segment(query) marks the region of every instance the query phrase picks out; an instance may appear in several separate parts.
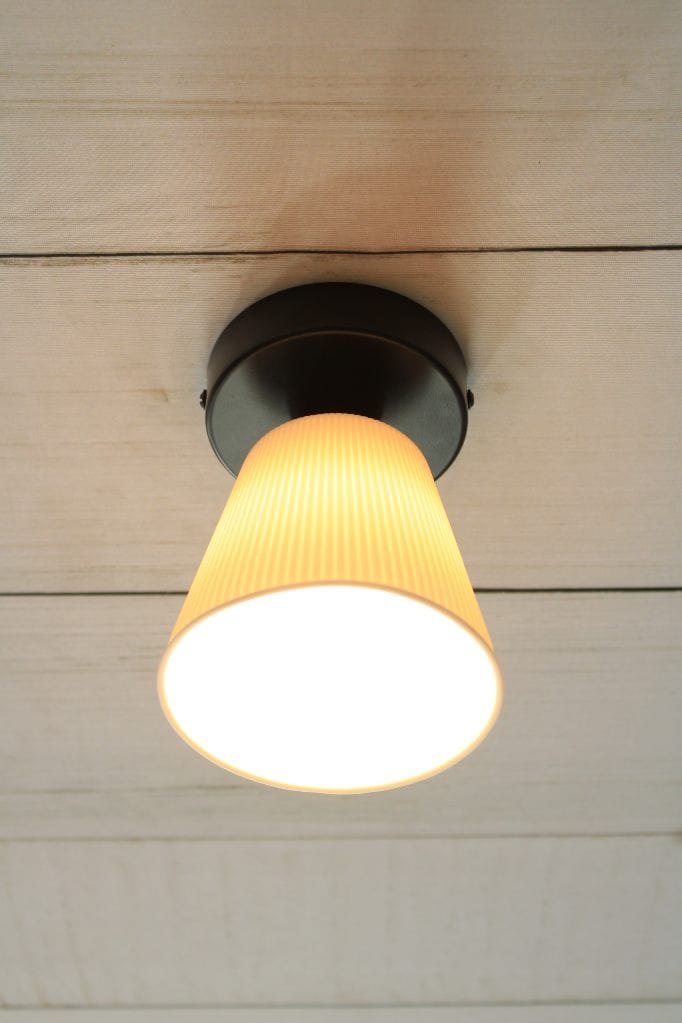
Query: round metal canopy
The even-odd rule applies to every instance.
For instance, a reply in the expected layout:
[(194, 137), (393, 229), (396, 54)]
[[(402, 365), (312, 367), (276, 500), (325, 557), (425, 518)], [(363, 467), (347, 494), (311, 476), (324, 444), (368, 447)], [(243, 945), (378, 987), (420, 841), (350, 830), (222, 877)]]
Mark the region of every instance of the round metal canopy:
[(453, 333), (432, 313), (403, 295), (377, 287), (347, 283), (325, 283), (299, 286), (272, 294), (243, 310), (223, 331), (210, 354), (205, 402), (207, 433), (216, 454), (229, 471), (236, 475), (250, 449), (268, 431), (295, 417), (328, 412), (344, 412), (372, 417), (396, 427), (413, 440), (424, 454), (436, 479), (455, 458), (464, 441), (471, 397), (466, 387), (466, 363)]

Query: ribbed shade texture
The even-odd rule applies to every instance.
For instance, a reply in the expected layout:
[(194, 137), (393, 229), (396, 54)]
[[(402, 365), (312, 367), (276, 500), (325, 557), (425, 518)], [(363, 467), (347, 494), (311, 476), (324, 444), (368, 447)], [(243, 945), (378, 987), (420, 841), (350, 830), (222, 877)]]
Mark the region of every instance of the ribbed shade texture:
[(294, 419), (264, 435), (246, 459), (181, 610), (159, 671), (159, 693), (166, 716), (183, 738), (203, 755), (238, 774), (282, 787), (325, 792), (358, 792), (394, 787), (435, 774), (470, 752), (493, 726), (501, 700), (501, 678), (488, 633), (431, 472), (420, 450), (401, 432), (381, 422), (355, 415), (326, 414)]

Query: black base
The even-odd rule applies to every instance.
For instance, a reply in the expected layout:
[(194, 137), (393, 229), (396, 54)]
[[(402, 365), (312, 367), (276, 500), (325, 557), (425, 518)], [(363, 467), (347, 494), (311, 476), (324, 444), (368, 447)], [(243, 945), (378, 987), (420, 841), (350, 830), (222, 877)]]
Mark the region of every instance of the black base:
[(436, 479), (453, 461), (465, 438), (468, 417), (465, 360), (454, 336), (436, 316), (411, 300), (393, 292), (369, 286), (343, 283), (303, 285), (270, 295), (247, 308), (226, 327), (216, 343), (209, 359), (206, 401), (206, 424), (210, 441), (221, 462), (236, 476), (249, 450), (268, 431), (292, 418), (327, 412), (346, 412), (372, 417), (396, 427), (412, 439), (423, 452)]

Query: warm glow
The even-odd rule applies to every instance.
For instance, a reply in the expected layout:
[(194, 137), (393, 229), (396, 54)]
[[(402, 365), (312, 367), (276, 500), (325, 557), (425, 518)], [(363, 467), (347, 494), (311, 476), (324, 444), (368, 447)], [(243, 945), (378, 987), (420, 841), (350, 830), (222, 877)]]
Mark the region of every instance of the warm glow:
[(337, 790), (380, 788), (432, 773), (462, 755), (487, 729), (495, 713), (498, 695), (497, 671), (484, 644), (459, 622), (424, 602), (382, 589), (344, 585), (329, 585), (284, 590), (240, 601), (207, 615), (184, 633), (169, 656), (163, 677), (166, 711), (190, 742), (211, 759), (254, 778), (301, 788)]
[(435, 485), (423, 456), (409, 439), (386, 424), (356, 416), (331, 414), (293, 420), (266, 435), (248, 456), (183, 607), (159, 673), (160, 696), (168, 718), (183, 738), (208, 758), (240, 774), (280, 786), (319, 791), (360, 791), (396, 786), (438, 772), (473, 749), (494, 723), (501, 697), (501, 680), (489, 638)]

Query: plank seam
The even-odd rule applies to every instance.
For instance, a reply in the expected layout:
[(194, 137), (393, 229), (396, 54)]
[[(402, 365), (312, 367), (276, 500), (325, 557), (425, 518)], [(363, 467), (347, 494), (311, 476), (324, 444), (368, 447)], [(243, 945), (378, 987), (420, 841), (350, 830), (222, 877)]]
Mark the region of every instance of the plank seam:
[[(486, 595), (507, 595), (600, 594), (643, 594), (676, 593), (682, 592), (682, 586), (623, 586), (619, 587), (474, 587), (476, 593)], [(183, 590), (169, 590), (99, 591), (8, 591), (0, 592), (0, 598), (39, 598), (90, 597), (146, 597), (161, 596), (184, 597), (188, 594)]]
[[(334, 844), (404, 842), (420, 843), (425, 842), (492, 842), (513, 841), (525, 843), (531, 841), (567, 841), (598, 842), (631, 840), (659, 842), (663, 840), (678, 842), (682, 836), (677, 831), (669, 832), (573, 833), (461, 834), (457, 833), (406, 834), (376, 834), (370, 835), (334, 833), (330, 834), (249, 835), (169, 835), (95, 836), (91, 835), (0, 837), (0, 846), (50, 844), (76, 845), (85, 844), (214, 844), (300, 844), (327, 843)], [(111, 795), (114, 791), (124, 795), (136, 794), (136, 789), (122, 790), (99, 790), (98, 794)], [(203, 786), (202, 791), (222, 792), (220, 786)], [(27, 794), (53, 796), (52, 791), (32, 792)], [(173, 794), (175, 788), (154, 790)], [(6, 794), (0, 790), (0, 799)], [(91, 794), (95, 790), (86, 790)]]
[(590, 999), (537, 1001), (435, 1002), (351, 1003), (192, 1003), (90, 1003), (86, 1005), (74, 1003), (34, 1003), (22, 1004), (2, 1003), (2, 1011), (77, 1011), (82, 1012), (103, 1011), (162, 1011), (177, 1010), (181, 1011), (250, 1010), (256, 1011), (271, 1010), (335, 1010), (339, 1011), (417, 1009), (497, 1009), (526, 1008), (637, 1006), (676, 1006), (682, 1004), (682, 998), (637, 998), (633, 999)]
[(682, 243), (663, 243), (634, 245), (532, 246), (431, 248), (375, 249), (349, 249), (293, 248), (242, 250), (203, 249), (140, 251), (129, 250), (54, 252), (0, 252), (0, 258), (5, 260), (20, 259), (48, 260), (53, 259), (106, 259), (204, 257), (255, 257), (289, 255), (395, 256), (411, 255), (504, 254), (542, 253), (603, 253), (665, 251), (682, 251)]

